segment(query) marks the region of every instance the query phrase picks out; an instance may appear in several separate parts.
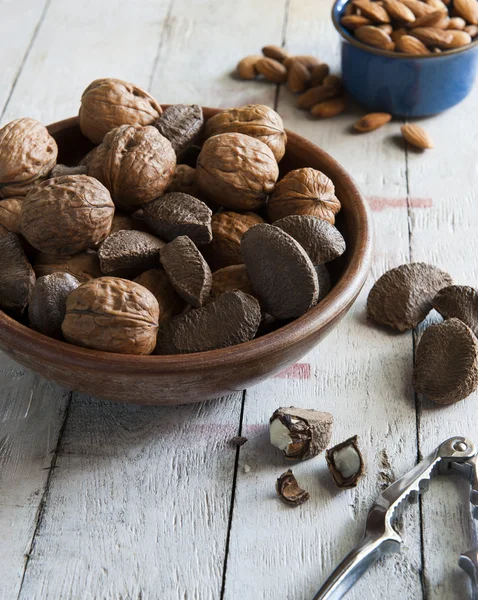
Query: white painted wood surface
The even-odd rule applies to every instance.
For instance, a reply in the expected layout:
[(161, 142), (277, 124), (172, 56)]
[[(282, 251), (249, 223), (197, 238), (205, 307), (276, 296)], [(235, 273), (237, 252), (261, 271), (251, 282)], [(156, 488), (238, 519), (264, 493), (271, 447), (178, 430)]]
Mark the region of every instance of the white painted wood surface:
[[(329, 337), (286, 375), (221, 401), (175, 408), (144, 408), (118, 405), (68, 393), (0, 357), (0, 599), (122, 598), (209, 599), (308, 599), (338, 561), (360, 537), (367, 510), (380, 489), (449, 435), (460, 433), (476, 438), (475, 398), (441, 410), (415, 397), (410, 383), (413, 360), (413, 335), (393, 335), (365, 320), (365, 298), (373, 280), (389, 268), (410, 260), (427, 260), (448, 269), (459, 283), (478, 284), (478, 272), (474, 262), (478, 218), (474, 142), (478, 137), (477, 90), (463, 105), (425, 123), (438, 147), (425, 155), (408, 152), (394, 139), (399, 123), (365, 136), (351, 135), (350, 128), (360, 108), (331, 121), (315, 122), (294, 108), (291, 93), (281, 88), (277, 101), (286, 126), (319, 144), (346, 166), (372, 201), (376, 231), (376, 253), (372, 277), (349, 315)], [(1, 124), (25, 114), (49, 123), (76, 113), (81, 92), (94, 77), (117, 76), (149, 88), (161, 102), (192, 102), (213, 106), (233, 106), (255, 101), (276, 105), (276, 86), (256, 82), (244, 83), (229, 77), (239, 57), (259, 51), (262, 44), (284, 42), (293, 53), (314, 53), (338, 69), (338, 41), (328, 17), (331, 3), (325, 0), (223, 0), (137, 0), (134, 4), (115, 0), (64, 1), (0, 0), (0, 104)], [(474, 543), (465, 482), (459, 481), (435, 482), (419, 506), (409, 507), (401, 525), (405, 542), (402, 555), (391, 556), (374, 567), (351, 593), (350, 599), (440, 599), (467, 598), (468, 582), (456, 566), (458, 554)], [(323, 457), (294, 467), (299, 480), (311, 493), (311, 501), (294, 511), (277, 502), (274, 481), (287, 466), (267, 440), (267, 422), (275, 407), (292, 404), (331, 411), (335, 416), (334, 443), (357, 432), (369, 472), (356, 490), (339, 492), (332, 485)], [(227, 442), (240, 431), (250, 439), (237, 453)]]

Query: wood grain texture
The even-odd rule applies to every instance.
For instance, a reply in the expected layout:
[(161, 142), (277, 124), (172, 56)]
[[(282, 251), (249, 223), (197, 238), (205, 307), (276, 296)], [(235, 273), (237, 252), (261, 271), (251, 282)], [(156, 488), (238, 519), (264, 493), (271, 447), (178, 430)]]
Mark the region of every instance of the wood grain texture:
[[(243, 433), (250, 440), (241, 449), (227, 569), (225, 599), (230, 600), (241, 597), (282, 598), (309, 598), (362, 534), (367, 511), (380, 490), (415, 464), (417, 449), (414, 399), (411, 387), (412, 355), (412, 335), (397, 336), (374, 326), (365, 319), (365, 301), (371, 281), (340, 327), (303, 360), (311, 363), (313, 378), (306, 379), (271, 380), (246, 392)], [(295, 510), (281, 504), (274, 490), (275, 479), (290, 466), (269, 443), (267, 423), (276, 407), (292, 405), (332, 412), (335, 418), (333, 444), (357, 433), (367, 466), (367, 475), (355, 490), (339, 492), (326, 469), (324, 456), (292, 467), (302, 486), (310, 492), (311, 500)], [(329, 152), (351, 171), (365, 195), (402, 198), (407, 195), (404, 151), (390, 139), (390, 130), (383, 129), (364, 136), (354, 135), (350, 130), (360, 111), (328, 121), (311, 121), (307, 114), (293, 107), (294, 97), (287, 89), (281, 89), (278, 108), (288, 128), (306, 136)], [(401, 556), (391, 556), (374, 567), (349, 593), (351, 599), (405, 598), (410, 600), (422, 597), (420, 574), (421, 563), (418, 512), (416, 507), (409, 507), (401, 524), (405, 542)], [(339, 59), (337, 37), (328, 18), (330, 5), (312, 0), (291, 0), (285, 45), (291, 53), (317, 55), (337, 72)], [(373, 280), (389, 268), (408, 261), (409, 249), (406, 203), (385, 207), (375, 215), (376, 252)]]
[[(477, 138), (478, 118), (474, 109), (478, 100), (478, 90), (476, 86), (471, 95), (461, 104), (447, 112), (421, 123), (435, 142), (435, 149), (426, 153), (408, 152), (408, 167), (411, 196), (427, 195), (433, 197), (433, 207), (423, 211), (412, 208), (410, 212), (412, 259), (425, 261), (442, 267), (451, 274), (457, 284), (478, 286), (478, 266), (475, 258), (478, 247), (477, 233), (478, 223), (476, 175), (476, 158), (470, 150)], [(468, 496), (470, 489), (468, 482), (455, 478), (449, 481), (443, 479), (433, 483), (432, 492), (423, 496), (424, 558), (426, 592), (428, 600), (447, 600), (470, 597), (468, 576), (457, 566), (458, 555), (463, 551), (477, 545), (477, 527), (471, 516)], [(423, 398), (419, 398), (420, 450), (424, 455), (442, 441), (453, 435), (467, 435), (477, 444), (477, 412), (478, 392), (454, 406), (440, 407)], [(439, 319), (437, 313), (432, 313), (428, 322)]]

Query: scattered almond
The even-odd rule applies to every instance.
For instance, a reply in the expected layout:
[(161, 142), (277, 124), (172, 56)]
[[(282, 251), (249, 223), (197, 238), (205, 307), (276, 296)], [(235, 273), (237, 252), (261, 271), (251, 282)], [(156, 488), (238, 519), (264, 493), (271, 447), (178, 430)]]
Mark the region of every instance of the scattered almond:
[(310, 86), (313, 87), (320, 85), (324, 82), (324, 80), (329, 74), (329, 67), (326, 63), (322, 63), (314, 66), (310, 71)]
[(302, 62), (298, 61), (293, 61), (289, 69), (287, 82), (290, 90), (294, 93), (299, 93), (304, 91), (308, 88), (311, 79), (311, 75), (309, 70)]
[(338, 98), (334, 98), (317, 104), (312, 107), (311, 112), (312, 116), (322, 118), (328, 118), (333, 117), (341, 113), (345, 110), (345, 100), (342, 96)]
[(377, 129), (381, 127), (387, 123), (391, 121), (392, 117), (389, 113), (369, 113), (360, 118), (354, 125), (355, 130), (362, 133), (372, 131)]
[(397, 42), (396, 47), (397, 51), (408, 54), (416, 55), (420, 55), (429, 54), (430, 52), (428, 49), (421, 41), (414, 37), (409, 35), (404, 35), (399, 38)]
[(454, 9), (458, 16), (462, 17), (467, 23), (474, 25), (478, 25), (478, 2), (475, 0), (454, 0)]
[(256, 68), (257, 61), (262, 59), (262, 56), (258, 55), (251, 55), (244, 58), (238, 63), (237, 67), (237, 71), (239, 75), (242, 79), (250, 80), (254, 79), (258, 76), (258, 72)]
[(430, 149), (434, 147), (434, 143), (429, 135), (423, 128), (418, 125), (414, 124), (406, 124), (401, 127), (401, 131), (402, 135), (407, 142), (417, 148), (422, 149)]
[(280, 62), (284, 62), (283, 61), (290, 56), (287, 51), (283, 48), (276, 45), (268, 45), (262, 48), (262, 52), (265, 57), (271, 58)]
[(399, 0), (385, 0), (384, 7), (386, 11), (390, 17), (404, 23), (413, 23), (416, 17), (412, 11), (404, 4)]
[(285, 83), (287, 80), (287, 69), (283, 64), (276, 60), (268, 57), (264, 57), (257, 61), (255, 67), (260, 74), (261, 74), (268, 80), (275, 83)]
[(290, 56), (285, 59), (283, 63), (286, 68), (288, 69), (292, 63), (292, 61), (299, 61), (303, 63), (307, 68), (311, 69), (320, 63), (319, 59), (313, 56), (307, 55), (299, 55), (295, 56)]
[(370, 19), (375, 22), (380, 23), (390, 23), (391, 20), (389, 15), (385, 9), (376, 2), (371, 2), (368, 0), (353, 0), (353, 4), (360, 9), (362, 15)]
[(298, 96), (297, 103), (297, 107), (304, 110), (308, 110), (318, 103), (328, 100), (337, 96), (340, 91), (336, 87), (328, 85), (320, 85), (310, 89)]
[(364, 43), (374, 47), (389, 51), (394, 51), (395, 44), (387, 33), (377, 27), (369, 26), (365, 26), (355, 30), (355, 35), (357, 39)]

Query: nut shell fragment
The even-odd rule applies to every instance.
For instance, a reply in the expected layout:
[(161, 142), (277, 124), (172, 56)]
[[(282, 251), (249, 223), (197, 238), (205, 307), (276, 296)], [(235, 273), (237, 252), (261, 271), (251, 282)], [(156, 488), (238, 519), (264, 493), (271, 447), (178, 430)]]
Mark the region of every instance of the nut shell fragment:
[(188, 105), (178, 104), (167, 107), (154, 125), (162, 135), (169, 140), (177, 156), (180, 156), (195, 141), (202, 129), (204, 122), (203, 112), (201, 107), (197, 105)]
[(209, 243), (212, 239), (211, 220), (212, 212), (205, 203), (195, 197), (179, 192), (172, 192), (163, 195), (147, 205), (144, 209), (144, 219), (151, 230), (164, 240), (171, 241), (180, 235), (187, 235), (197, 246)]
[(299, 487), (298, 483), (291, 469), (289, 469), (278, 478), (276, 484), (276, 490), (281, 499), (287, 504), (291, 506), (298, 506), (309, 500), (311, 494)]
[(205, 134), (206, 138), (223, 133), (238, 133), (247, 135), (255, 138), (263, 142), (270, 148), (278, 163), (285, 153), (287, 138), (282, 119), (278, 113), (268, 106), (264, 105), (256, 104), (254, 105), (246, 105), (242, 107), (225, 110), (210, 118), (206, 124), (205, 129)]
[(406, 331), (415, 327), (424, 320), (432, 308), (433, 299), (439, 290), (452, 284), (452, 278), (448, 274), (434, 266), (424, 263), (412, 263), (402, 265), (388, 271), (377, 280), (369, 294), (367, 304), (368, 316), (378, 323), (384, 325), (388, 325), (400, 331)]
[[(318, 279), (312, 263), (304, 249), (289, 235), (280, 229), (269, 224), (260, 224), (251, 228), (244, 234), (241, 244), (241, 251), (253, 286), (264, 310), (271, 315), (280, 319), (287, 319), (301, 316), (317, 303), (318, 295)], [(281, 265), (279, 270), (276, 265)]]
[(302, 246), (309, 256), (313, 264), (317, 266), (333, 260), (341, 255), (345, 252), (346, 246), (344, 238), (335, 226), (324, 220), (313, 216), (305, 215), (292, 215), (278, 220), (274, 222), (274, 226), (278, 227), (290, 235)]
[(172, 180), (176, 164), (176, 156), (170, 142), (160, 134), (156, 128), (151, 126), (144, 127), (124, 125), (109, 132), (104, 139), (90, 163), (88, 173), (103, 183), (110, 192), (116, 206), (126, 211), (132, 211), (155, 199), (164, 192)]
[(258, 329), (261, 319), (261, 313), (258, 301), (254, 298), (240, 291), (222, 293), (218, 298), (199, 309), (193, 309), (188, 312), (173, 319), (160, 327), (158, 335), (158, 345), (155, 353), (162, 354), (180, 354), (200, 352), (233, 346), (253, 339)]
[(104, 78), (93, 81), (85, 90), (82, 95), (79, 115), (81, 132), (95, 144), (101, 143), (106, 133), (113, 129), (125, 124), (142, 126), (151, 125), (157, 120), (162, 113), (162, 109), (155, 99), (145, 91), (134, 85), (118, 79)]
[(56, 162), (58, 151), (57, 144), (44, 125), (31, 118), (20, 118), (9, 123), (0, 129), (0, 198), (19, 196), (25, 196), (31, 188), (47, 177)]
[(160, 251), (166, 244), (155, 236), (145, 232), (132, 230), (121, 230), (107, 237), (98, 250), (98, 255), (100, 262), (100, 267), (103, 274), (119, 277), (132, 278), (147, 270), (158, 266)]
[(103, 277), (83, 283), (69, 295), (67, 302), (66, 315), (62, 325), (62, 331), (66, 340), (77, 345), (102, 351), (126, 354), (144, 355), (149, 354), (154, 350), (158, 328), (159, 308), (156, 298), (146, 288), (132, 281), (111, 277)]
[(212, 282), (212, 276), (210, 268), (193, 242), (186, 236), (179, 236), (163, 247), (160, 253), (160, 260), (175, 290), (182, 298), (195, 307), (201, 307), (209, 296)]
[(105, 239), (111, 228), (114, 212), (114, 205), (107, 189), (95, 178), (84, 175), (70, 175), (48, 180), (33, 188), (23, 201), (20, 228), (23, 235), (32, 246), (44, 253), (67, 256), (73, 255), (89, 248), (94, 248)]
[(433, 401), (440, 404), (452, 404), (464, 399), (478, 388), (478, 340), (470, 328), (457, 318), (451, 318), (439, 324), (431, 325), (424, 333), (417, 347), (413, 379), (414, 388), (418, 392), (423, 394)]
[(352, 488), (356, 486), (364, 471), (364, 464), (362, 455), (358, 446), (358, 436), (354, 436), (331, 448), (326, 451), (326, 461), (330, 472), (337, 486), (341, 488)]
[(478, 290), (469, 286), (465, 286), (453, 285), (454, 286), (444, 287), (438, 292), (433, 301), (433, 308), (441, 314), (446, 319), (455, 317), (470, 327), (474, 334), (478, 335)]
[(316, 216), (334, 224), (336, 214), (340, 211), (341, 205), (335, 194), (335, 188), (333, 183), (323, 172), (310, 168), (301, 168), (290, 172), (281, 179), (276, 185), (268, 203), (268, 215), (273, 222), (284, 217), (295, 214)]
[(35, 283), (35, 274), (24, 252), (19, 236), (0, 225), (0, 308), (23, 312), (30, 300)]
[(62, 333), (61, 326), (66, 313), (66, 304), (69, 294), (81, 284), (76, 278), (69, 274), (60, 272), (41, 277), (37, 279), (31, 298), (28, 309), (28, 313), (30, 324), (32, 328), (48, 336), (60, 339), (62, 338)]
[(196, 176), (201, 193), (208, 197), (219, 205), (235, 210), (254, 210), (260, 207), (272, 191), (279, 175), (278, 165), (273, 153), (268, 146), (258, 139), (239, 133), (224, 133), (209, 138), (204, 144), (197, 161)]
[(283, 425), (287, 431), (290, 441), (287, 446), (282, 450), (285, 458), (292, 460), (306, 460), (316, 456), (325, 450), (329, 443), (332, 435), (333, 417), (330, 413), (322, 412), (311, 409), (304, 409), (293, 407), (277, 409), (270, 418), (271, 432), (271, 441), (274, 445), (272, 424), (276, 421)]

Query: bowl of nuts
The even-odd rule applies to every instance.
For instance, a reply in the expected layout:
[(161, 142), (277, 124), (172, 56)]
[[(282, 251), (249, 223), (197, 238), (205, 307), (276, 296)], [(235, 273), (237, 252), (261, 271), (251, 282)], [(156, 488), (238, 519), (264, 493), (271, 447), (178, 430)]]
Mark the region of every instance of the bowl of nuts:
[(332, 13), (333, 22), (342, 39), (342, 74), (345, 88), (358, 101), (372, 111), (385, 112), (404, 117), (422, 117), (437, 114), (461, 102), (470, 92), (475, 81), (478, 56), (478, 0), (354, 0), (336, 0)]
[(268, 106), (252, 105), (223, 111), (186, 105), (162, 106), (140, 88), (118, 80), (106, 79), (93, 82), (84, 92), (79, 116), (45, 127), (33, 119), (16, 119), (0, 131), (0, 348), (19, 363), (71, 389), (114, 400), (146, 404), (180, 404), (219, 397), (246, 388), (284, 369), (314, 347), (350, 309), (369, 273), (372, 249), (370, 216), (365, 202), (349, 174), (323, 150), (284, 128), (280, 116)]

